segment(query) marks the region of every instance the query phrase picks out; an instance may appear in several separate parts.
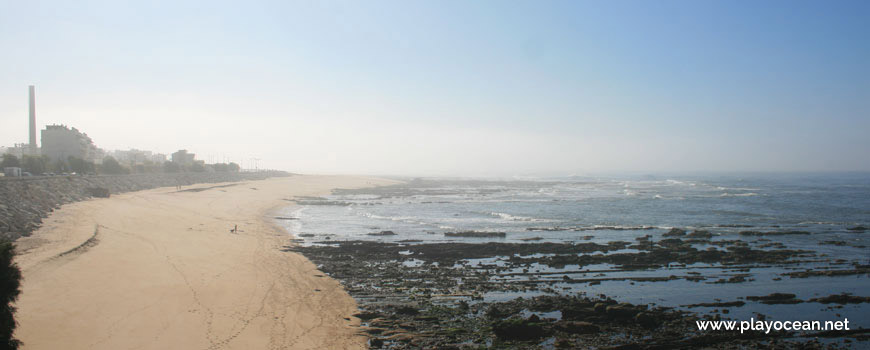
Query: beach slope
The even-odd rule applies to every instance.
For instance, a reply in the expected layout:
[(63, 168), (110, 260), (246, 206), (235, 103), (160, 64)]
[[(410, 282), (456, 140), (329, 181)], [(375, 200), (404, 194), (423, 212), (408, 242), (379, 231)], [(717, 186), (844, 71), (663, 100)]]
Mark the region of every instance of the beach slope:
[(342, 176), (295, 176), (258, 181), (190, 186), (183, 189), (164, 188), (125, 194), (66, 205), (52, 214), (34, 235), (17, 240), (19, 255), (16, 260), (23, 270), (24, 280), (18, 306), (16, 337), (24, 342), (24, 349), (341, 349), (364, 348), (366, 339), (357, 333), (358, 319), (348, 317), (357, 310), (354, 301), (335, 280), (324, 276), (300, 254), (280, 251), (292, 238), (274, 224), (275, 209), (293, 205), (285, 199), (325, 194), (334, 188), (349, 188), (390, 184), (389, 180)]

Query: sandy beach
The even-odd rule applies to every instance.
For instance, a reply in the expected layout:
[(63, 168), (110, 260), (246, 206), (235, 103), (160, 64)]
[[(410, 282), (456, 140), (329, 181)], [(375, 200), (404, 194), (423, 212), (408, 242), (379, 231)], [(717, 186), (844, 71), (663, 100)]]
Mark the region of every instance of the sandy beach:
[[(166, 188), (115, 195), (108, 199), (95, 199), (66, 205), (55, 211), (33, 235), (17, 241), (20, 256), (16, 259), (23, 272), (24, 280), (16, 317), (19, 322), (16, 337), (25, 343), (23, 349), (364, 349), (366, 338), (358, 333), (359, 320), (349, 316), (356, 311), (356, 304), (336, 280), (326, 277), (300, 254), (280, 251), (293, 238), (274, 224), (274, 210), (291, 205), (285, 198), (326, 194), (333, 188), (349, 188), (389, 184), (390, 180), (340, 176), (295, 176), (258, 181), (190, 186), (182, 189)], [(238, 224), (238, 233), (229, 232)]]

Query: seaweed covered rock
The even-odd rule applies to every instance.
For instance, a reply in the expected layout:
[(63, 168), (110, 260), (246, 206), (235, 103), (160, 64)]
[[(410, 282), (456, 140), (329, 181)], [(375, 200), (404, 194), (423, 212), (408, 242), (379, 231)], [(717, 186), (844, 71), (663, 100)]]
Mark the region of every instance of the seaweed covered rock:
[(606, 313), (609, 317), (619, 319), (631, 319), (635, 317), (639, 312), (638, 308), (633, 305), (625, 303), (614, 305), (606, 307)]
[(634, 316), (634, 321), (641, 326), (648, 329), (653, 329), (658, 327), (661, 322), (657, 316), (653, 313), (647, 312), (640, 312)]
[(746, 298), (747, 300), (756, 301), (766, 304), (791, 304), (803, 302), (801, 300), (795, 299), (796, 295), (791, 293), (774, 293), (764, 296), (747, 296)]
[(680, 237), (686, 235), (686, 231), (682, 229), (678, 228), (672, 228), (672, 229), (668, 231), (669, 232), (663, 234), (663, 237)]
[(493, 324), (493, 331), (498, 338), (505, 340), (535, 340), (544, 337), (547, 333), (544, 327), (545, 324), (535, 315), (533, 315), (527, 319), (517, 318), (512, 318), (500, 321)]
[(592, 323), (583, 321), (572, 321), (562, 320), (555, 323), (554, 328), (560, 331), (568, 333), (577, 334), (592, 334), (600, 332), (600, 327)]
[(708, 231), (704, 230), (694, 230), (694, 231), (687, 235), (687, 237), (694, 238), (710, 238), (714, 235)]

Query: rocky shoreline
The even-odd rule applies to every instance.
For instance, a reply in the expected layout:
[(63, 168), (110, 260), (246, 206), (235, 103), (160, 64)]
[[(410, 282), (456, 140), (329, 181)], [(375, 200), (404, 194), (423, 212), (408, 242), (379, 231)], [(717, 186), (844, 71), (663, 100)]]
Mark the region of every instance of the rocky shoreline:
[[(792, 270), (821, 259), (839, 268), (822, 276), (869, 275), (869, 266), (835, 262), (808, 250), (759, 248), (765, 242), (718, 241), (714, 244), (725, 249), (699, 249), (693, 246), (700, 240), (709, 242), (708, 236), (682, 234), (656, 240), (640, 236), (635, 242), (613, 241), (605, 244), (589, 243), (443, 243), (351, 241), (320, 241), (313, 244), (287, 246), (285, 250), (300, 252), (317, 264), (321, 271), (340, 281), (360, 305), (363, 331), (369, 335), (371, 348), (406, 349), (430, 348), (445, 349), (504, 348), (517, 349), (568, 348), (659, 349), (703, 347), (721, 349), (744, 348), (847, 348), (854, 342), (870, 342), (870, 332), (864, 329), (848, 332), (746, 332), (700, 332), (695, 327), (695, 320), (726, 320), (730, 310), (748, 305), (805, 303), (838, 304), (870, 302), (868, 297), (839, 294), (803, 301), (788, 293), (740, 297), (744, 300), (685, 305), (680, 309), (659, 306), (654, 303), (634, 304), (619, 301), (602, 294), (586, 295), (581, 286), (594, 286), (608, 280), (634, 283), (683, 280), (698, 283), (742, 283), (753, 279), (749, 269), (776, 266)], [(650, 271), (667, 267), (676, 269), (698, 263), (714, 264), (738, 272), (727, 278), (717, 278), (688, 271), (661, 276), (626, 275), (615, 277), (601, 273)], [(546, 267), (561, 268), (571, 264), (572, 271), (550, 272)], [(690, 308), (714, 308), (710, 313), (696, 313)], [(611, 267), (606, 271), (596, 269), (603, 264)], [(779, 278), (796, 278), (785, 272)]]
[(20, 178), (0, 178), (0, 239), (14, 240), (23, 236), (27, 236), (39, 227), (43, 219), (62, 205), (98, 196), (150, 189), (159, 187), (184, 186), (200, 183), (211, 183), (262, 180), (270, 177), (289, 176), (289, 173), (277, 171), (268, 171), (264, 172), (230, 172), (196, 173), (116, 175), (92, 176), (67, 176)]

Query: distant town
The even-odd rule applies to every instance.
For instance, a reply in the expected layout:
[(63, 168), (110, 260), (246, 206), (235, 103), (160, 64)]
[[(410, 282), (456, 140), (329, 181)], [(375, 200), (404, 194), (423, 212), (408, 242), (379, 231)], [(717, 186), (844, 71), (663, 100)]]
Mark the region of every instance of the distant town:
[(234, 162), (206, 164), (204, 160), (196, 159), (195, 154), (183, 149), (177, 151), (168, 156), (162, 153), (136, 149), (120, 150), (105, 150), (97, 147), (91, 137), (74, 127), (56, 124), (48, 125), (41, 131), (39, 145), (37, 141), (35, 90), (34, 86), (29, 86), (29, 143), (17, 143), (11, 146), (0, 146), (2, 177), (33, 176), (76, 175), (160, 173), (199, 172), (242, 172), (241, 166)]

